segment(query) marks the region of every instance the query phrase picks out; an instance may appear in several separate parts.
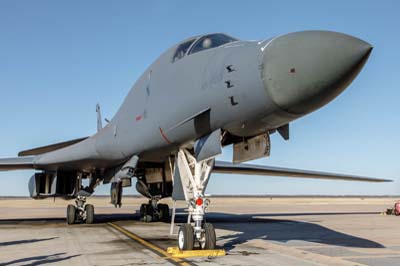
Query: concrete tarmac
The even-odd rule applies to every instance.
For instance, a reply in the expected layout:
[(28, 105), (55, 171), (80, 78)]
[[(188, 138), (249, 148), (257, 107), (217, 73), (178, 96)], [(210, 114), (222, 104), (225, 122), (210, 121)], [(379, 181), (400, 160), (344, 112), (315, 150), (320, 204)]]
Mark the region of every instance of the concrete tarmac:
[[(65, 222), (66, 205), (72, 203), (58, 199), (36, 200), (24, 199), (0, 199), (0, 265), (194, 265), (350, 265), (372, 265), (377, 266), (400, 265), (400, 232), (398, 228), (400, 217), (379, 215), (382, 211), (393, 206), (397, 199), (389, 198), (222, 198), (212, 198), (206, 221), (213, 223), (216, 228), (218, 246), (226, 250), (227, 255), (223, 257), (201, 257), (181, 259), (174, 259), (165, 254), (166, 247), (177, 246), (176, 235), (169, 235), (170, 224), (161, 222), (151, 223), (140, 223), (137, 209), (147, 199), (130, 197), (124, 199), (123, 208), (117, 209), (108, 204), (109, 198), (95, 197), (87, 201), (95, 205), (96, 223), (91, 225), (81, 224), (67, 226)], [(177, 225), (174, 230), (177, 234), (179, 222), (185, 222), (184, 204), (178, 203)], [(115, 228), (122, 228), (127, 234)], [(137, 239), (128, 236), (135, 235)]]

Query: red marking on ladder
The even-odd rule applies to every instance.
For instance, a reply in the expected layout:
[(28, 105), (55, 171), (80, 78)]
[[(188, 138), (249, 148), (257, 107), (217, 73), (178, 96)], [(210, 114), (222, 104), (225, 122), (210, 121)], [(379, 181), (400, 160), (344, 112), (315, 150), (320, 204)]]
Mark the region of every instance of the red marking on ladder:
[(161, 127), (159, 127), (160, 133), (163, 138), (167, 144), (171, 144), (170, 140), (167, 138)]

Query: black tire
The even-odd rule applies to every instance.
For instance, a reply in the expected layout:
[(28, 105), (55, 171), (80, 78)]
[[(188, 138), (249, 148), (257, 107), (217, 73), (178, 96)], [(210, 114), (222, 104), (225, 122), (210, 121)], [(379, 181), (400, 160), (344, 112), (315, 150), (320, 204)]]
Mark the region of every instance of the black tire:
[(168, 205), (166, 204), (158, 204), (158, 208), (160, 215), (160, 220), (164, 222), (169, 221), (170, 217), (170, 210)]
[(194, 232), (193, 227), (189, 224), (186, 223), (181, 225), (179, 230), (178, 237), (178, 245), (180, 250), (193, 250), (194, 244)]
[(153, 217), (150, 215), (146, 215), (142, 217), (141, 220), (142, 222), (149, 223), (153, 221)]
[(204, 249), (207, 250), (212, 250), (216, 248), (216, 235), (214, 226), (210, 223), (204, 223), (204, 227), (203, 225), (205, 237)]
[(151, 204), (142, 204), (140, 210), (140, 218), (142, 222), (149, 222), (153, 221), (153, 212), (154, 212), (153, 208)]
[(70, 225), (75, 223), (76, 215), (76, 209), (74, 205), (68, 205), (67, 207), (67, 211), (66, 218), (67, 224), (69, 224)]
[(140, 209), (140, 216), (141, 218), (145, 216), (146, 214), (146, 204), (141, 204)]
[(94, 221), (94, 206), (90, 204), (86, 204), (88, 205), (85, 205), (86, 217), (86, 223), (88, 224), (92, 224)]

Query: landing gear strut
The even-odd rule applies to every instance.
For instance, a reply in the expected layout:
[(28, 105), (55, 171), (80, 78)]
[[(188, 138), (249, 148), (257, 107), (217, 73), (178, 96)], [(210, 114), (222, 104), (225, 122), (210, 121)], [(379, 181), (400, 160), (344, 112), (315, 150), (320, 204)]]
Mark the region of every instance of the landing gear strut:
[(159, 203), (157, 202), (161, 199), (158, 197), (154, 197), (150, 199), (148, 204), (142, 204), (140, 208), (140, 220), (143, 222), (148, 222), (161, 221), (165, 222), (169, 220), (170, 215), (169, 210), (170, 210), (168, 205)]
[(73, 204), (68, 205), (67, 210), (67, 224), (71, 224), (85, 222), (88, 224), (92, 224), (94, 221), (94, 206), (90, 204), (85, 204), (86, 200), (85, 196), (78, 195), (75, 201), (76, 205), (77, 206), (71, 205)]
[(205, 213), (207, 208), (210, 203), (210, 200), (206, 198), (204, 194), (214, 163), (214, 158), (208, 159), (198, 162), (194, 156), (186, 149), (181, 149), (178, 153), (177, 159), (175, 167), (179, 168), (174, 170), (179, 172), (179, 180), (175, 180), (175, 182), (181, 182), (185, 199), (188, 205), (189, 214), (187, 223), (181, 225), (178, 235), (178, 245), (180, 250), (192, 250), (197, 242), (201, 249), (216, 249), (216, 237), (215, 230), (212, 224), (205, 222)]

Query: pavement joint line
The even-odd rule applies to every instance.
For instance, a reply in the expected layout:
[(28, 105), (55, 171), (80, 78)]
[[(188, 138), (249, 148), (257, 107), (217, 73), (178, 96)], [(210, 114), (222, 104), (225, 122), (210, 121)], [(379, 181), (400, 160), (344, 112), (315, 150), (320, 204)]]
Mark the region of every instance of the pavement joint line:
[(108, 222), (107, 224), (121, 233), (145, 247), (149, 249), (161, 257), (167, 260), (175, 265), (186, 266), (192, 265), (196, 265), (197, 264), (189, 263), (179, 258), (176, 258), (172, 256), (164, 250), (161, 248), (145, 240), (137, 235), (114, 223)]

